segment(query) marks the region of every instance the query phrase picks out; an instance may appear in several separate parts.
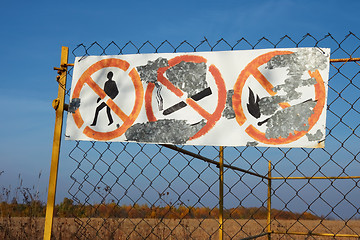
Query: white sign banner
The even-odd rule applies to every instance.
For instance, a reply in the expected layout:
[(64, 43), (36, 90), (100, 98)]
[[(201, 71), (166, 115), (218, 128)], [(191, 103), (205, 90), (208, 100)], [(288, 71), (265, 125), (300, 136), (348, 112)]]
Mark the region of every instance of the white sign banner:
[(196, 145), (237, 146), (304, 147), (315, 148), (324, 146), (326, 113), (327, 85), (329, 70), (330, 49), (310, 48), (296, 48), (294, 49), (275, 49), (211, 52), (173, 53), (143, 54), (108, 56), (89, 56), (75, 59), (68, 116), (66, 130), (66, 140), (110, 141)]

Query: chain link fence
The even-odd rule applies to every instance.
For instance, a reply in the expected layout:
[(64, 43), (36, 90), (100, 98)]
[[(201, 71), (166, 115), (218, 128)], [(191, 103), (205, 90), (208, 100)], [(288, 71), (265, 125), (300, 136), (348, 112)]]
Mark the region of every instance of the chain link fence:
[[(360, 39), (353, 32), (338, 38), (330, 34), (320, 38), (308, 34), (297, 40), (286, 35), (275, 41), (264, 37), (253, 43), (244, 38), (232, 43), (222, 39), (213, 43), (205, 39), (196, 44), (185, 41), (179, 43), (161, 42), (156, 44), (148, 41), (138, 45), (130, 41), (124, 44), (112, 42), (108, 44), (93, 43), (88, 46), (81, 44), (72, 49), (72, 57), (94, 55), (112, 55), (138, 53), (184, 52), (257, 49), (266, 48), (321, 47), (331, 48), (331, 63), (328, 93), (327, 123), (325, 149), (298, 149), (243, 147), (224, 147), (224, 192), (223, 199), (219, 194), (219, 147), (187, 146), (173, 146), (149, 144), (74, 141), (65, 143), (68, 156), (61, 161), (73, 161), (76, 167), (70, 175), (72, 183), (68, 191), (73, 209), (75, 225), (72, 231), (72, 238), (77, 239), (219, 239), (219, 228), (223, 230), (224, 239), (318, 239), (359, 238), (360, 230), (360, 162), (359, 158), (360, 134), (359, 124), (360, 110), (360, 64), (352, 58), (360, 55)], [(224, 208), (222, 226), (219, 218), (220, 210), (219, 199), (223, 200)], [(72, 68), (67, 72), (71, 80)], [(67, 88), (67, 99), (71, 89)]]

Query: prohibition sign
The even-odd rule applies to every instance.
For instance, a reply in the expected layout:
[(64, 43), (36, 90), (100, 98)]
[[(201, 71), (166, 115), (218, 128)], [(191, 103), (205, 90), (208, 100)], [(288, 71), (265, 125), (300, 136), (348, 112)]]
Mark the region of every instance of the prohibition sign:
[[(202, 136), (212, 129), (216, 123), (221, 117), (222, 111), (224, 110), (226, 102), (226, 92), (225, 83), (218, 68), (214, 65), (209, 65), (209, 71), (212, 75), (215, 81), (215, 83), (218, 89), (218, 96), (217, 105), (213, 113), (210, 113), (198, 104), (196, 101), (189, 97), (186, 100), (186, 104), (192, 108), (202, 117), (207, 120), (203, 128), (199, 130), (199, 131), (188, 139), (191, 140), (198, 138)], [(182, 62), (205, 63), (208, 61), (201, 56), (191, 55), (182, 55), (168, 60), (169, 66), (160, 68), (158, 70), (158, 81), (177, 96), (181, 98), (184, 94), (181, 90), (172, 84), (164, 75), (165, 71), (170, 68)], [(145, 108), (147, 117), (150, 122), (157, 121), (152, 108), (152, 95), (155, 85), (155, 84), (150, 82), (147, 87), (145, 94)]]
[[(144, 92), (142, 84), (139, 75), (134, 67), (128, 74), (131, 79), (135, 89), (135, 101), (134, 106), (130, 114), (128, 115), (121, 110), (114, 101), (110, 98), (105, 102), (110, 108), (124, 123), (115, 130), (108, 132), (99, 132), (94, 130), (88, 126), (84, 127), (83, 133), (90, 138), (97, 140), (107, 141), (118, 137), (125, 133), (126, 130), (133, 124), (140, 112), (142, 105)], [(112, 58), (104, 59), (97, 62), (90, 66), (82, 75), (77, 82), (73, 92), (72, 98), (80, 98), (80, 93), (85, 84), (85, 83), (103, 100), (107, 96), (103, 89), (97, 85), (91, 77), (91, 75), (100, 70), (104, 68), (110, 67), (114, 67), (119, 68), (124, 71), (127, 71), (130, 65), (128, 62), (120, 59)], [(79, 129), (83, 126), (84, 122), (79, 110), (78, 108), (73, 115), (73, 117), (76, 125)]]
[[(232, 100), (233, 107), (235, 112), (236, 120), (241, 127), (247, 120), (243, 111), (241, 97), (245, 83), (251, 75), (255, 78), (268, 93), (272, 96), (276, 95), (276, 92), (272, 91), (273, 87), (272, 85), (259, 70), (258, 68), (269, 61), (273, 56), (291, 54), (294, 52), (288, 51), (274, 51), (259, 56), (249, 63), (241, 72), (235, 84)], [(258, 141), (267, 144), (272, 144), (274, 145), (290, 143), (299, 139), (309, 132), (319, 119), (325, 104), (325, 86), (319, 71), (315, 70), (314, 72), (308, 71), (309, 76), (316, 79), (316, 84), (314, 85), (315, 91), (315, 98), (317, 102), (313, 110), (314, 113), (308, 118), (309, 128), (307, 131), (295, 131), (293, 135), (291, 132), (287, 138), (267, 138), (264, 132), (260, 131), (251, 124), (244, 130), (249, 136)], [(289, 107), (289, 103), (280, 103), (279, 105), (283, 108)]]

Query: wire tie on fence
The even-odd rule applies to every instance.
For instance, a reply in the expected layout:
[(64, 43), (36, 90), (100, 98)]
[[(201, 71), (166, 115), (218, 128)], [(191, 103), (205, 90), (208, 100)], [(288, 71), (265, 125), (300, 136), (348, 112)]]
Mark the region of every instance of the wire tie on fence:
[(321, 50), (323, 49), (317, 46), (315, 47), (322, 52), (324, 54), (326, 54), (324, 50)]
[(63, 66), (59, 67), (61, 68), (55, 67), (53, 69), (58, 71), (58, 74), (60, 74), (65, 71), (66, 71), (66, 65), (65, 67)]
[(77, 61), (79, 62), (86, 58), (88, 56), (85, 55), (81, 56), (81, 58)]
[(52, 105), (55, 110), (57, 110), (59, 106), (60, 102), (60, 100), (61, 99), (57, 98), (53, 100)]
[(64, 104), (64, 111), (67, 111), (67, 113), (69, 109), (69, 105), (68, 104)]

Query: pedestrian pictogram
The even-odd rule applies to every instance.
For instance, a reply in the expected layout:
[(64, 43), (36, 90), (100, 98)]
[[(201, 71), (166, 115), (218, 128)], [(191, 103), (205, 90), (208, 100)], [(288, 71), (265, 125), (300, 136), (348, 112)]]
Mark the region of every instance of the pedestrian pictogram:
[[(179, 100), (179, 102), (169, 107), (162, 112), (164, 116), (171, 116), (171, 114), (185, 107), (190, 107), (196, 111), (202, 118), (206, 120), (206, 124), (197, 132), (193, 136), (188, 139), (191, 140), (198, 138), (204, 135), (214, 127), (216, 123), (221, 117), (222, 112), (225, 107), (226, 99), (226, 92), (225, 83), (218, 68), (212, 64), (208, 69), (215, 81), (217, 89), (217, 99), (215, 111), (211, 112), (204, 109), (198, 102), (198, 101), (211, 95), (215, 89), (213, 91), (209, 86), (199, 92), (183, 100)], [(182, 55), (168, 60), (168, 66), (159, 68), (158, 73), (158, 81), (180, 99), (184, 96), (184, 92), (176, 86), (163, 75), (169, 69), (183, 62), (202, 63), (207, 63), (207, 60), (203, 56), (189, 55)], [(147, 117), (150, 122), (155, 122), (157, 119), (154, 113), (152, 101), (153, 97), (152, 96), (155, 86), (153, 83), (149, 83), (146, 90), (145, 97), (145, 106)]]
[[(113, 72), (108, 70), (107, 79), (103, 88), (96, 83), (92, 78), (92, 75), (98, 71), (108, 68), (118, 68), (125, 72), (129, 69), (130, 64), (126, 61), (120, 59), (108, 58), (99, 61), (89, 67), (80, 77), (73, 91), (72, 99), (76, 99), (80, 98), (80, 93), (85, 86), (89, 86), (98, 96), (97, 103), (101, 103), (95, 108), (95, 115), (92, 124), (85, 127), (83, 117), (78, 107), (72, 115), (75, 123), (79, 129), (83, 129), (83, 133), (88, 137), (92, 139), (106, 141), (111, 140), (120, 136), (133, 124), (141, 110), (144, 92), (140, 78), (135, 68), (130, 71), (128, 75), (132, 81), (135, 91), (135, 101), (131, 113), (127, 114), (118, 106), (115, 100), (119, 95), (119, 91), (115, 82), (113, 79)], [(122, 121), (123, 123), (118, 125), (116, 129), (106, 132), (97, 131), (92, 128), (96, 125), (99, 112), (106, 107), (107, 115), (109, 121), (108, 126), (113, 123), (111, 112), (115, 113)]]
[[(251, 89), (249, 87), (249, 103), (244, 103), (242, 96), (247, 89), (245, 86), (251, 76), (257, 81), (270, 96), (275, 98), (277, 94), (272, 84), (261, 72), (259, 68), (270, 61), (274, 56), (284, 56), (293, 54), (293, 51), (273, 51), (257, 57), (248, 64), (241, 72), (234, 86), (234, 94), (232, 98), (232, 102), (237, 122), (241, 127), (247, 120), (245, 113), (246, 109), (254, 118), (259, 118), (260, 114), (256, 109), (256, 105), (260, 102), (259, 96), (255, 96)], [(316, 82), (313, 84), (315, 99), (308, 99), (297, 105), (301, 106), (312, 102), (314, 106), (308, 111), (310, 116), (303, 125), (302, 130), (292, 130), (286, 137), (282, 136), (276, 137), (267, 137), (265, 133), (258, 128), (268, 122), (270, 118), (258, 122), (256, 125), (252, 124), (246, 127), (245, 132), (255, 140), (266, 144), (277, 145), (290, 143), (299, 139), (309, 132), (312, 129), (319, 119), (324, 107), (326, 99), (326, 93), (323, 79), (318, 69), (311, 71), (312, 70), (305, 71), (310, 79), (315, 79)], [(290, 109), (291, 105), (287, 102), (282, 102), (279, 99), (278, 106), (285, 110)], [(242, 107), (247, 105), (247, 108)]]
[[(104, 89), (105, 93), (113, 100), (118, 94), (119, 92), (116, 84), (114, 80), (112, 80), (113, 76), (113, 72), (110, 71), (107, 75), (108, 80), (105, 82)], [(111, 109), (105, 102), (101, 102), (101, 103), (96, 109), (94, 119), (91, 125), (89, 126), (94, 126), (96, 125), (99, 113), (102, 109), (106, 107), (107, 116), (109, 121), (109, 124), (107, 125), (111, 125), (113, 123), (113, 119), (111, 113)], [(98, 104), (101, 100), (100, 96), (97, 100), (97, 102)]]

